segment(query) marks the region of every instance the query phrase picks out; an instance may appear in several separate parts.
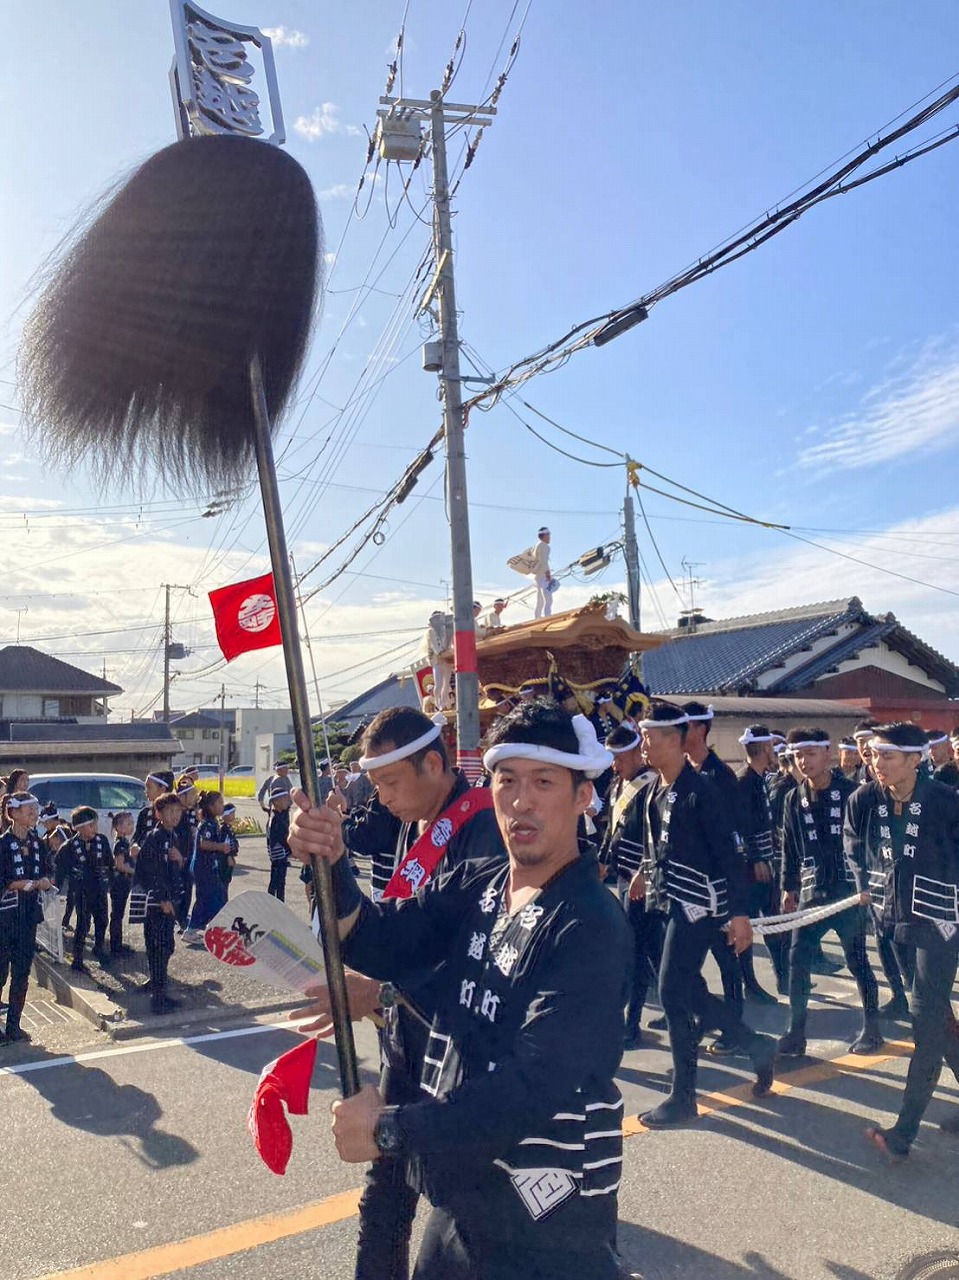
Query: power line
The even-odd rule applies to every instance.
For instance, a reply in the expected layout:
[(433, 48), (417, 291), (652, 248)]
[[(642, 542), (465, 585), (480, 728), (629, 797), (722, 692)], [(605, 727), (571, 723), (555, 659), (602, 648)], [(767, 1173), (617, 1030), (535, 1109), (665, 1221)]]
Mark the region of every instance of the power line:
[(616, 308), (573, 326), (562, 337), (511, 365), (488, 389), (474, 396), (471, 405), (499, 397), (508, 387), (517, 386), (536, 375), (565, 363), (575, 352), (589, 345), (601, 345), (646, 318), (653, 305), (750, 253), (795, 222), (811, 208), (838, 195), (845, 194), (893, 171), (958, 138), (959, 125), (923, 141), (887, 163), (850, 182), (851, 176), (878, 153), (920, 127), (959, 99), (959, 85), (954, 85), (898, 127), (883, 136), (881, 131), (828, 172), (824, 171), (788, 197), (675, 276), (624, 307)]

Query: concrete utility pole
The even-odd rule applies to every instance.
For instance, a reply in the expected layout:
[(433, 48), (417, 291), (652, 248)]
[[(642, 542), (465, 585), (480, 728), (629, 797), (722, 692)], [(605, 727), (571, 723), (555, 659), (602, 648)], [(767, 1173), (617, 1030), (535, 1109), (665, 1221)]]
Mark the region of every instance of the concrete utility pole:
[(182, 658), (186, 656), (188, 651), (181, 645), (174, 645), (172, 639), (170, 597), (172, 590), (183, 590), (191, 592), (191, 587), (174, 584), (163, 584), (165, 592), (165, 606), (163, 638), (163, 723), (170, 724), (170, 663), (172, 658)]
[(425, 311), (436, 298), (440, 336), (439, 377), (442, 397), (447, 461), (446, 470), (447, 497), (450, 523), (458, 764), (474, 782), (480, 777), (480, 719), (467, 487), (460, 357), (455, 295), (449, 183), (445, 127), (447, 123), (466, 123), (482, 127), (491, 123), (495, 108), (446, 103), (440, 90), (432, 91), (429, 102), (405, 98), (382, 97), (378, 139), (382, 158), (415, 161), (422, 155), (423, 140), (420, 121), (429, 123), (433, 168), (433, 226), (435, 274), (419, 307)]
[(627, 493), (624, 499), (623, 515), (624, 531), (624, 554), (627, 576), (627, 586), (629, 621), (631, 626), (637, 631), (641, 630), (641, 583), (637, 540), (636, 535), (634, 505), (631, 494)]
[(225, 712), (225, 684), (221, 683), (220, 700), (219, 733), (219, 752), (218, 756), (219, 764), (218, 779), (219, 789), (222, 795), (224, 784), (224, 775), (225, 771), (224, 758)]
[(170, 664), (171, 630), (170, 599), (171, 584), (164, 584), (165, 590), (165, 606), (163, 642), (163, 722), (168, 725), (170, 721)]

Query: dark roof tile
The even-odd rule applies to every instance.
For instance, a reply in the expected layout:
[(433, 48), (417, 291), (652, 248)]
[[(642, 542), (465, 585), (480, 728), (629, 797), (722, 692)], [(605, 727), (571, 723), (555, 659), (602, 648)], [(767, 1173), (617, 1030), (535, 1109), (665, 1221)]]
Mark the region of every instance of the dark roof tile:
[(121, 687), (29, 646), (9, 645), (0, 650), (0, 691), (44, 694), (50, 696), (61, 694), (117, 695), (123, 692)]

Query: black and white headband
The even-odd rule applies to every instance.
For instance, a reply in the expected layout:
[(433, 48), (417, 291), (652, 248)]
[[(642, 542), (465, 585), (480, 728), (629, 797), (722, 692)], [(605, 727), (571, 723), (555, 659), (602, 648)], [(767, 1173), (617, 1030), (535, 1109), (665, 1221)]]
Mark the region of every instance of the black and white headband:
[(690, 723), (691, 718), (685, 712), (679, 716), (668, 720), (645, 719), (638, 722), (637, 727), (642, 730), (656, 729), (667, 727), (675, 727)]
[(9, 809), (17, 809), (31, 805), (39, 805), (38, 799), (32, 795), (28, 795), (21, 799), (9, 798), (7, 803)]
[(738, 738), (738, 742), (742, 745), (747, 745), (759, 743), (772, 742), (775, 736), (771, 734), (759, 735), (754, 735), (748, 727), (744, 734)]
[(880, 753), (889, 753), (896, 752), (918, 754), (924, 760), (929, 759), (929, 745), (903, 746), (884, 740), (873, 738), (869, 744), (870, 751)]
[(641, 744), (641, 736), (636, 732), (632, 740), (622, 745), (612, 745), (607, 742), (605, 745), (606, 750), (610, 752), (615, 756), (632, 750)]
[(697, 714), (687, 713), (686, 717), (688, 722), (708, 722), (713, 720), (714, 716), (714, 707), (710, 704), (705, 713)]
[(582, 773), (591, 780), (600, 776), (612, 765), (613, 753), (599, 742), (594, 727), (585, 716), (578, 714), (572, 717), (572, 724), (579, 748), (579, 753), (566, 752), (553, 748), (536, 744), (519, 742), (501, 742), (488, 749), (483, 755), (483, 765), (488, 772), (492, 772), (498, 763), (511, 759), (529, 759), (558, 766)]
[(387, 767), (410, 757), (428, 746), (439, 738), (446, 723), (446, 717), (441, 713), (436, 713), (433, 718), (433, 725), (430, 730), (411, 742), (388, 752), (373, 756), (361, 756), (357, 763), (363, 772)]

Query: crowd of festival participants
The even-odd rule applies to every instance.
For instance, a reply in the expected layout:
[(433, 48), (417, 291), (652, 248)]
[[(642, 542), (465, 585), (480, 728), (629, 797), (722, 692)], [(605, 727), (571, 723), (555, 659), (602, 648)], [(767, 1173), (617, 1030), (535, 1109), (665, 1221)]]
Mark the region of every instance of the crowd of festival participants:
[[(959, 1077), (959, 1030), (950, 1004), (959, 953), (959, 734), (928, 733), (913, 723), (863, 723), (836, 745), (821, 728), (749, 726), (741, 737), (743, 765), (735, 772), (710, 748), (711, 707), (655, 701), (639, 720), (626, 718), (600, 741), (592, 722), (532, 695), (504, 711), (486, 737), (483, 786), (473, 786), (451, 764), (439, 720), (407, 707), (384, 710), (365, 728), (358, 776), (322, 764), (318, 807), (292, 788), (288, 766), (278, 762), (258, 798), (266, 811), (271, 894), (284, 900), (291, 853), (305, 864), (299, 875), (311, 897), (310, 855), (330, 860), (353, 1018), (378, 1015), (384, 1069), (379, 1089), (369, 1086), (334, 1107), (334, 1138), (343, 1160), (370, 1163), (360, 1214), (356, 1276), (407, 1280), (412, 1222), (420, 1194), (432, 1203), (415, 1277), (572, 1277), (602, 1280), (627, 1274), (616, 1251), (616, 1207), (621, 1168), (623, 1102), (614, 1081), (623, 1053), (649, 1044), (642, 1021), (651, 992), (662, 1010), (645, 1025), (668, 1033), (673, 1065), (664, 1101), (640, 1117), (646, 1128), (667, 1129), (695, 1122), (697, 1062), (705, 1037), (707, 1055), (750, 1060), (756, 1098), (770, 1093), (778, 1063), (806, 1053), (812, 972), (839, 970), (820, 950), (825, 933), (835, 932), (856, 987), (863, 1020), (850, 1051), (876, 1054), (886, 1025), (910, 1018), (915, 1045), (897, 1120), (866, 1129), (867, 1139), (893, 1160), (907, 1157), (945, 1061)], [(44, 895), (65, 898), (63, 929), (72, 935), (72, 968), (86, 973), (88, 939), (101, 966), (129, 952), (123, 921), (143, 923), (152, 1011), (171, 1011), (166, 972), (177, 939), (202, 946), (202, 930), (226, 903), (238, 849), (234, 809), (219, 792), (198, 790), (196, 771), (150, 773), (144, 810), (114, 815), (111, 839), (100, 833), (97, 811), (82, 807), (65, 816), (31, 796), (26, 771), (14, 770), (0, 800), (0, 993), (9, 978), (4, 1041), (27, 1040), (21, 1020)], [(788, 1025), (778, 1040), (749, 1026), (750, 1004), (773, 1004), (788, 999)], [(778, 993), (765, 990), (753, 964), (754, 933), (765, 937)], [(327, 989), (318, 987), (307, 1030), (327, 1035), (332, 1027)], [(882, 1005), (866, 939), (870, 933), (890, 996)], [(717, 963), (723, 993), (710, 991), (701, 971), (710, 953)], [(356, 859), (369, 860), (369, 892), (361, 890)], [(959, 1134), (959, 1113), (941, 1127)]]
[[(484, 786), (474, 787), (451, 764), (439, 725), (410, 707), (382, 711), (363, 733), (361, 767), (376, 789), (371, 802), (346, 814), (294, 791), (289, 843), (296, 858), (330, 861), (353, 1019), (376, 1013), (381, 1019), (382, 1082), (334, 1105), (333, 1134), (342, 1160), (369, 1164), (361, 1206), (356, 1268), (358, 1280), (407, 1280), (412, 1220), (421, 1194), (432, 1204), (415, 1269), (416, 1280), (540, 1277), (609, 1280), (630, 1274), (616, 1248), (617, 1195), (621, 1176), (623, 1103), (614, 1081), (623, 1054), (650, 1043), (642, 1022), (648, 995), (656, 992), (661, 1013), (645, 1025), (668, 1032), (673, 1065), (662, 1102), (640, 1117), (645, 1127), (666, 1130), (696, 1122), (697, 1055), (705, 1053), (750, 1061), (757, 1099), (770, 1094), (777, 1069), (806, 1053), (812, 973), (840, 969), (820, 951), (824, 934), (834, 932), (857, 989), (862, 1021), (850, 1051), (867, 1056), (881, 1050), (885, 1030), (910, 1016), (915, 1045), (896, 1122), (867, 1128), (866, 1138), (892, 1160), (907, 1157), (945, 1060), (959, 1077), (959, 1032), (951, 1005), (959, 945), (959, 736), (927, 732), (915, 724), (863, 722), (839, 744), (820, 728), (750, 726), (741, 736), (742, 764), (735, 772), (708, 746), (713, 712), (706, 704), (657, 702), (600, 739), (592, 723), (547, 699), (531, 698), (506, 711), (486, 736)], [(788, 1021), (778, 1039), (750, 1028), (750, 1005), (776, 1003), (788, 1000)], [(333, 1026), (328, 991), (317, 987), (306, 1030), (328, 1035)], [(778, 993), (765, 990), (753, 964), (754, 935), (765, 937)], [(871, 934), (890, 995), (882, 1004), (867, 941)], [(717, 962), (723, 993), (710, 991), (701, 971), (709, 953)], [(352, 864), (357, 856), (370, 858), (370, 893), (361, 891)], [(959, 1134), (959, 1112), (941, 1126)]]
[[(227, 902), (237, 857), (236, 808), (218, 791), (198, 788), (199, 771), (191, 766), (180, 773), (157, 771), (144, 779), (148, 804), (138, 813), (122, 811), (109, 815), (110, 836), (101, 831), (98, 811), (84, 805), (62, 815), (54, 803), (43, 804), (30, 793), (28, 771), (18, 768), (0, 782), (0, 997), (10, 982), (0, 1033), (0, 1045), (31, 1039), (21, 1023), (38, 931), (49, 898), (58, 899), (60, 923), (73, 972), (89, 975), (88, 959), (106, 968), (134, 951), (125, 938), (138, 936), (124, 925), (141, 926), (150, 975), (143, 984), (155, 1015), (174, 1011), (179, 1002), (168, 994), (168, 966), (178, 937), (185, 943), (202, 948), (204, 928)], [(289, 861), (290, 762), (278, 760), (257, 796), (264, 811), (270, 871), (269, 893), (283, 900)], [(336, 781), (321, 779), (321, 794), (350, 792), (346, 770), (337, 770)], [(324, 779), (330, 772), (329, 762), (323, 762)]]

